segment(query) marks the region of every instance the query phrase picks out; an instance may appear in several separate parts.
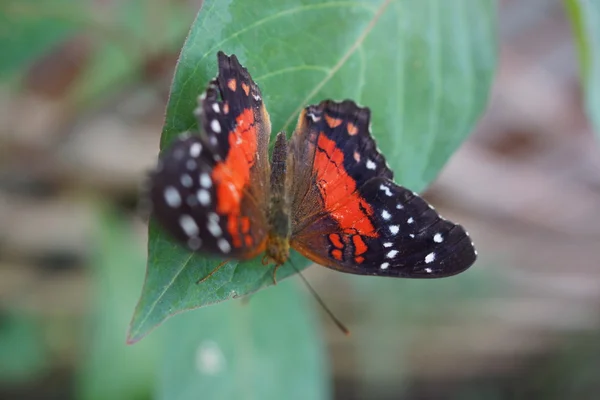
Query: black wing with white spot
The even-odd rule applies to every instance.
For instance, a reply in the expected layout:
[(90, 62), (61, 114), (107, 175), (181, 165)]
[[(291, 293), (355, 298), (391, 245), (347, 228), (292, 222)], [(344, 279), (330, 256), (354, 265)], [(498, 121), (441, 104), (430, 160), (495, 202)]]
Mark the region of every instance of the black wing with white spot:
[(268, 203), (269, 185), (268, 145), (270, 133), (270, 122), (258, 87), (236, 57), (218, 52), (219, 70), (218, 76), (210, 82), (206, 92), (199, 96), (199, 105), (195, 112), (203, 131), (198, 133), (182, 135), (166, 150), (161, 154), (158, 168), (152, 173), (150, 195), (154, 216), (168, 232), (190, 249), (240, 259), (252, 258), (265, 249), (268, 228), (265, 208)]
[[(388, 179), (376, 178), (370, 180), (358, 190), (374, 212), (369, 217), (376, 228), (377, 237), (362, 236), (366, 250), (360, 256), (364, 258), (359, 264), (354, 261), (344, 263), (350, 272), (361, 274), (415, 278), (439, 278), (457, 274), (467, 269), (475, 262), (477, 253), (469, 236), (463, 227), (442, 218), (426, 201), (416, 194), (396, 184)], [(350, 237), (348, 253), (356, 254), (356, 239)]]

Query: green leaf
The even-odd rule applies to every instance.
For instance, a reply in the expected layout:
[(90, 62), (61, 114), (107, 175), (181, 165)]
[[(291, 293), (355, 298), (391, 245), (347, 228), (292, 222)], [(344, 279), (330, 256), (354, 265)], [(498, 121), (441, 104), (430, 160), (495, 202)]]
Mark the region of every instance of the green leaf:
[(166, 345), (158, 394), (158, 399), (181, 400), (204, 398), (209, 399), (330, 399), (329, 375), (324, 347), (304, 292), (293, 282), (287, 281), (268, 291), (264, 291), (251, 297), (249, 301), (231, 301), (176, 317), (166, 327)]
[(579, 57), (581, 76), (586, 99), (586, 105), (587, 113), (593, 124), (598, 135), (600, 135), (600, 2), (589, 0), (565, 0), (565, 5), (572, 24), (576, 41)]
[(149, 399), (154, 391), (155, 383), (162, 346), (159, 335), (150, 338), (138, 346), (126, 346), (125, 337), (131, 309), (135, 306), (138, 285), (144, 274), (144, 260), (142, 243), (136, 243), (132, 230), (123, 220), (123, 216), (105, 211), (99, 218), (99, 228), (94, 241), (97, 246), (92, 262), (93, 271), (93, 296), (92, 309), (87, 328), (88, 334), (86, 348), (87, 352), (78, 381), (79, 398), (86, 400), (103, 399)]
[[(182, 131), (198, 129), (193, 113), (197, 97), (216, 73), (216, 52), (220, 50), (237, 55), (260, 86), (271, 117), (274, 133), (282, 129), (290, 133), (301, 108), (326, 98), (350, 98), (371, 108), (373, 116), (373, 132), (396, 174), (398, 182), (414, 190), (421, 190), (434, 178), (451, 155), (470, 132), (477, 118), (485, 106), (496, 61), (495, 22), (495, 2), (491, 0), (423, 0), (305, 1), (301, 3), (290, 0), (207, 0), (193, 25), (181, 53), (172, 86), (161, 143), (163, 149)], [(175, 244), (152, 222), (150, 228), (147, 279), (131, 325), (130, 341), (138, 340), (154, 326), (174, 313), (239, 296), (271, 284), (270, 272), (257, 260), (241, 263), (233, 262), (201, 285), (194, 284), (217, 265), (218, 261), (191, 254)], [(278, 275), (280, 279), (294, 272), (287, 264)], [(295, 259), (295, 265), (305, 267), (308, 263)]]

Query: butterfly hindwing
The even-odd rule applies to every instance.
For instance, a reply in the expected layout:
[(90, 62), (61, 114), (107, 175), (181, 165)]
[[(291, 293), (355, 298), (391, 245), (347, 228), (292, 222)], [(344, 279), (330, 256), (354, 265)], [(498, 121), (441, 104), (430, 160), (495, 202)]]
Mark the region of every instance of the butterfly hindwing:
[(195, 112), (203, 131), (199, 134), (185, 134), (179, 137), (172, 146), (161, 155), (158, 169), (152, 174), (150, 195), (154, 215), (170, 234), (186, 244), (191, 249), (243, 259), (253, 257), (264, 250), (268, 226), (265, 209), (269, 196), (269, 185), (268, 144), (270, 133), (270, 122), (258, 87), (234, 55), (229, 57), (219, 51), (219, 70), (217, 78), (210, 82), (206, 91), (199, 99), (199, 106)]
[(392, 174), (369, 132), (369, 109), (357, 107), (351, 100), (340, 103), (326, 101), (316, 106), (309, 106), (302, 112), (290, 146), (290, 159), (294, 180), (290, 188), (292, 195), (292, 231), (291, 245), (307, 257), (322, 265), (345, 272), (368, 275), (407, 277), (441, 277), (455, 274), (467, 268), (474, 262), (476, 255), (471, 242), (463, 228), (441, 218), (422, 198), (393, 182)]

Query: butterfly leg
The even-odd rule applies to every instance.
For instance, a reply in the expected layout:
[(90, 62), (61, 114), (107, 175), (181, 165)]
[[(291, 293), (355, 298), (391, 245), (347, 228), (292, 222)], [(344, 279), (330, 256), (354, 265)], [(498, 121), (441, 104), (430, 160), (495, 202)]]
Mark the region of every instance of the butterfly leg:
[(277, 280), (276, 275), (278, 270), (281, 266), (283, 264), (275, 264), (273, 271), (273, 281), (274, 285), (277, 285)]
[(197, 281), (196, 284), (200, 284), (204, 282), (208, 279), (219, 270), (226, 264), (231, 260), (225, 260), (218, 265), (206, 276)]

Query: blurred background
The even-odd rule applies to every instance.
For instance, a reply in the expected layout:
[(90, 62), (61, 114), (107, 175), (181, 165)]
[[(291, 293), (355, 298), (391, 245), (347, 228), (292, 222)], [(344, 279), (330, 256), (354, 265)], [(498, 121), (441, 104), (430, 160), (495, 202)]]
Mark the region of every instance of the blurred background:
[[(312, 267), (304, 273), (329, 306), (354, 332), (349, 340), (317, 309), (329, 361), (331, 389), (338, 399), (379, 398), (434, 399), (591, 399), (600, 396), (600, 148), (584, 112), (574, 42), (561, 0), (503, 0), (499, 2), (499, 65), (489, 106), (474, 133), (452, 159), (425, 195), (442, 214), (467, 226), (478, 247), (481, 261), (463, 277), (434, 283), (407, 283), (402, 294), (378, 284), (376, 294), (369, 289), (373, 279), (359, 282), (323, 268)], [(0, 399), (42, 399), (109, 398), (101, 382), (116, 382), (112, 373), (136, 384), (129, 392), (119, 392), (117, 383), (110, 399), (151, 399), (156, 392), (151, 372), (146, 371), (156, 358), (156, 334), (126, 349), (125, 332), (143, 283), (146, 225), (137, 208), (140, 182), (155, 161), (171, 79), (180, 48), (201, 1), (150, 1), (139, 3), (100, 2), (93, 12), (57, 2), (13, 2), (1, 7), (0, 34), (18, 33), (19, 41), (3, 41), (0, 89)], [(46, 23), (25, 23), (32, 12), (50, 17)], [(139, 363), (119, 375), (131, 352)], [(130, 49), (124, 53), (115, 42)]]

